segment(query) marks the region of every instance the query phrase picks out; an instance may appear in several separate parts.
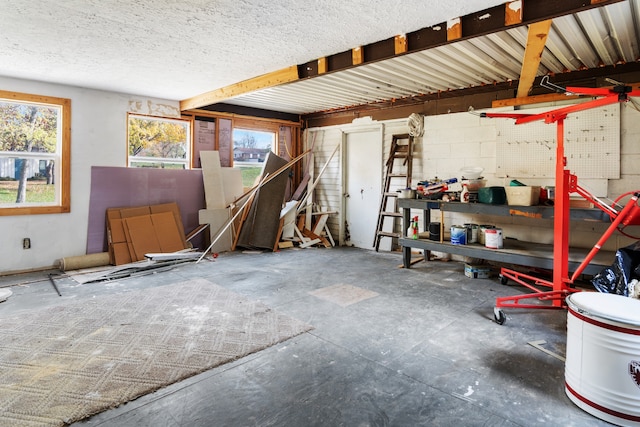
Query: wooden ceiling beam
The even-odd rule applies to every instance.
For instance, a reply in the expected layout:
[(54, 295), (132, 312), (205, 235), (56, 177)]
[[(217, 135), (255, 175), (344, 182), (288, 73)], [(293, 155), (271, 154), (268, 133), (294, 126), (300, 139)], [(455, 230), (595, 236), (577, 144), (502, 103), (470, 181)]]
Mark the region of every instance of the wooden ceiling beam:
[(529, 24), (528, 35), (520, 76), (517, 97), (523, 97), (528, 96), (533, 86), (541, 60), (541, 57), (544, 50), (549, 31), (551, 26), (552, 20), (547, 20)]
[(224, 101), (239, 95), (274, 86), (295, 81), (299, 79), (298, 66), (295, 65), (250, 79), (186, 99), (180, 102), (180, 107), (181, 111), (194, 109)]

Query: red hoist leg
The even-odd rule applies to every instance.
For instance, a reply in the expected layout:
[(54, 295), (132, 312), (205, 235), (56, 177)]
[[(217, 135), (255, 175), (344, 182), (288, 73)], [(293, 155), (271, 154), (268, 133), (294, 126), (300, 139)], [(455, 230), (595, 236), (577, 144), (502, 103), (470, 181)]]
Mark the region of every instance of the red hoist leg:
[[(553, 290), (557, 292), (562, 292), (567, 290), (566, 280), (568, 279), (569, 241), (570, 215), (570, 206), (569, 197), (571, 184), (575, 187), (575, 176), (572, 176), (569, 171), (565, 169), (566, 163), (566, 158), (564, 154), (564, 118), (557, 120), (557, 134), (556, 167), (555, 174), (556, 196), (554, 203), (554, 247), (553, 280)], [(554, 300), (552, 304), (556, 307), (563, 307), (564, 301)]]

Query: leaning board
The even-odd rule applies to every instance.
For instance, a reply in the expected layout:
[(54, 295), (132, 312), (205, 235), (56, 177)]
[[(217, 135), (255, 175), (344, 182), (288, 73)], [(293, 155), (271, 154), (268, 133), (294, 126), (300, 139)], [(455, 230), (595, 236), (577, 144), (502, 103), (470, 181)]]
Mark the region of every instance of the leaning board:
[[(599, 178), (616, 179), (620, 178), (620, 104), (615, 104), (571, 114), (565, 120), (564, 143), (568, 169), (581, 178)], [(500, 177), (555, 177), (556, 141), (557, 123), (547, 124), (541, 121), (516, 126), (513, 119), (496, 119), (497, 139), (496, 174)], [(560, 107), (549, 107), (541, 109), (522, 110), (521, 113), (534, 114), (549, 111)]]

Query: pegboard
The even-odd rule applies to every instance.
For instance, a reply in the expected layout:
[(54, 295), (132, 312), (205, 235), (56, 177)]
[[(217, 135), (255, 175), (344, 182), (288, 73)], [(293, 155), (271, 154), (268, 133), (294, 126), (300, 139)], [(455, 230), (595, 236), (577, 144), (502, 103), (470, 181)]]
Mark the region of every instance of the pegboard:
[[(580, 178), (599, 178), (616, 179), (620, 178), (620, 105), (616, 104), (574, 113), (567, 116), (564, 123), (564, 149), (568, 169)], [(542, 121), (516, 125), (513, 119), (495, 119), (496, 123), (497, 137), (496, 172), (497, 177), (546, 178), (555, 176), (556, 154), (556, 137), (557, 123), (546, 124)], [(549, 108), (522, 111), (533, 114), (554, 110), (554, 106)]]

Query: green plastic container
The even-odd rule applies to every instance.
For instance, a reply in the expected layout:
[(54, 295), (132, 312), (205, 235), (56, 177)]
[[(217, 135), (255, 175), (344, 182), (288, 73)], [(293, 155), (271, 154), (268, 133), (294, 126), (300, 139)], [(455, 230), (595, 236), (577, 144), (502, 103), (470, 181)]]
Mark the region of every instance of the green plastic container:
[(480, 203), (493, 204), (499, 205), (506, 203), (506, 193), (504, 187), (499, 187), (495, 186), (493, 187), (484, 187), (478, 189), (478, 199)]

